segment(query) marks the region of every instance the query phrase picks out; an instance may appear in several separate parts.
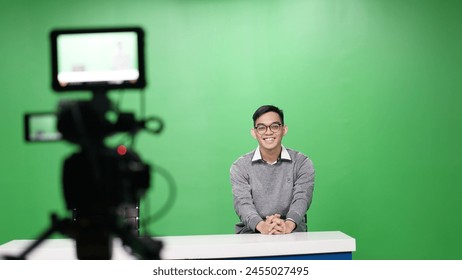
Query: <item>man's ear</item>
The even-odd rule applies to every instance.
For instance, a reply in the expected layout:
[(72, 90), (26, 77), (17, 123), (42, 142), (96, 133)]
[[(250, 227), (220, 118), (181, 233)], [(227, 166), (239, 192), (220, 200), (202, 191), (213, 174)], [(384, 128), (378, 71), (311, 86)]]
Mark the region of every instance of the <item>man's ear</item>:
[(257, 139), (257, 137), (255, 133), (255, 129), (252, 128), (250, 131), (251, 134), (254, 139)]
[(285, 124), (283, 127), (283, 136), (285, 136), (286, 135), (288, 131), (288, 128)]

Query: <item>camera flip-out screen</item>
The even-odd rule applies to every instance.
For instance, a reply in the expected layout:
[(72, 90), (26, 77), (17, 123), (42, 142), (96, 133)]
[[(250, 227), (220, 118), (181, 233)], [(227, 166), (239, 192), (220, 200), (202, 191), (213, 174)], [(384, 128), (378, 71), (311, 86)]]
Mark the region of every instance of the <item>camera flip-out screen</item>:
[(57, 91), (80, 90), (99, 90), (133, 88), (145, 88), (144, 51), (144, 33), (141, 28), (108, 28), (106, 29), (79, 29), (55, 30), (51, 32), (52, 82), (53, 89)]

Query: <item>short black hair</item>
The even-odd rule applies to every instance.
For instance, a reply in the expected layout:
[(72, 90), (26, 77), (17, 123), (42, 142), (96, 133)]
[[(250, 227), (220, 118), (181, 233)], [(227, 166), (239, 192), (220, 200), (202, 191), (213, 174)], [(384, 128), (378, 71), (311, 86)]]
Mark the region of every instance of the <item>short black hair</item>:
[(255, 127), (256, 123), (255, 123), (258, 118), (264, 114), (270, 112), (274, 112), (278, 114), (280, 118), (283, 125), (284, 125), (284, 117), (283, 110), (282, 110), (275, 106), (271, 105), (263, 105), (257, 109), (253, 115), (253, 121)]

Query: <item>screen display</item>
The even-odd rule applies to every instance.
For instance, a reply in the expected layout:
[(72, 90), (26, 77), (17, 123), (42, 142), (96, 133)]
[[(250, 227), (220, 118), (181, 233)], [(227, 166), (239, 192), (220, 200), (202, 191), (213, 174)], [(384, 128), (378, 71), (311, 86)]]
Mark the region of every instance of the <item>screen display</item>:
[(29, 142), (39, 142), (58, 141), (62, 139), (62, 135), (57, 129), (57, 117), (55, 113), (29, 113), (24, 116), (25, 140)]
[(105, 89), (118, 88), (141, 88), (145, 86), (144, 71), (143, 34), (141, 29), (137, 28), (129, 29), (67, 30), (56, 31), (52, 32), (53, 87), (56, 91), (61, 91), (77, 89), (96, 89), (101, 88)]

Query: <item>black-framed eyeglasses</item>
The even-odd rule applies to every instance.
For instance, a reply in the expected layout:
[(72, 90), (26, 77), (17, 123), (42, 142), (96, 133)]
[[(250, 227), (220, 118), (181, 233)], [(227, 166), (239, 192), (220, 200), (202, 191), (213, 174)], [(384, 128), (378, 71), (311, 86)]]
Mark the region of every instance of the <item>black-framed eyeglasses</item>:
[(276, 123), (273, 123), (268, 126), (267, 126), (263, 124), (258, 124), (258, 125), (254, 127), (258, 134), (262, 135), (266, 133), (268, 128), (273, 132), (279, 132), (282, 126), (282, 124), (278, 122), (274, 122)]

